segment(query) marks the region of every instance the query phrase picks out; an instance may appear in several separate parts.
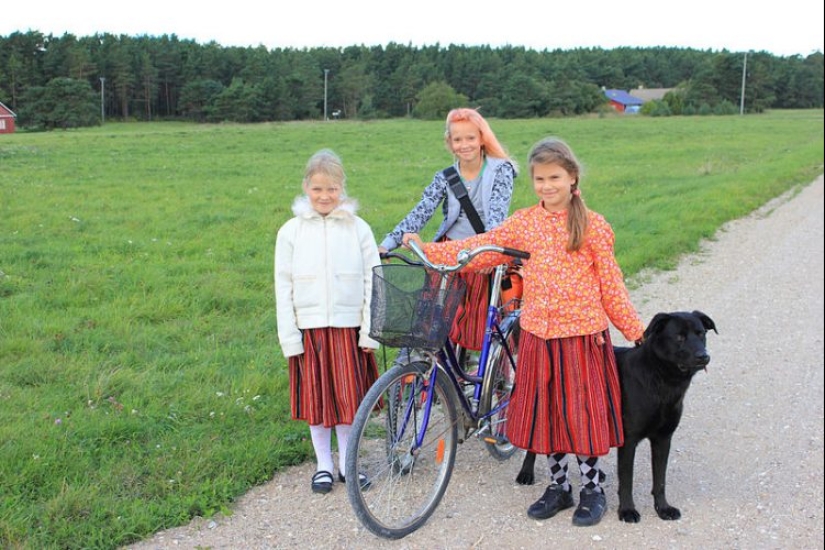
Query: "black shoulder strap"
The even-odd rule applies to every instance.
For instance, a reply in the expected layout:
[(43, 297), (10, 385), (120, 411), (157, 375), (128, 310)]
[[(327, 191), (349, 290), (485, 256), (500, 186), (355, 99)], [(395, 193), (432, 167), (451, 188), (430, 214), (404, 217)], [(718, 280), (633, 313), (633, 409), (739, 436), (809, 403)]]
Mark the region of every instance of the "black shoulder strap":
[(476, 233), (481, 233), (485, 232), (484, 226), (468, 195), (466, 187), (463, 183), (460, 176), (454, 166), (450, 166), (442, 171), (454, 194), (460, 202), (468, 217)]

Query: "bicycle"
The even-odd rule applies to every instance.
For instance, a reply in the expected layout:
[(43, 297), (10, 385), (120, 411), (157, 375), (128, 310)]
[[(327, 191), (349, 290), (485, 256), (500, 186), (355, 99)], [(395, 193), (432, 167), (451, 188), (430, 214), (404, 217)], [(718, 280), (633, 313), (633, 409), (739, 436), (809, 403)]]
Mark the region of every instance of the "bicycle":
[(391, 366), (368, 390), (355, 415), (348, 444), (345, 474), (347, 479), (367, 481), (347, 484), (348, 500), (361, 523), (374, 534), (388, 539), (400, 539), (421, 527), (437, 508), (448, 486), (454, 466), (457, 446), (473, 435), (482, 440), (490, 454), (500, 461), (510, 458), (517, 450), (506, 437), (507, 407), (513, 387), (518, 347), (520, 307), (503, 308), (500, 302), (501, 281), (508, 269), (508, 263), (494, 267), (484, 337), (477, 370), (462, 368), (457, 351), (448, 336), (456, 310), (463, 297), (465, 283), (456, 273), (479, 254), (495, 252), (515, 258), (529, 259), (529, 253), (488, 244), (459, 254), (455, 265), (436, 265), (429, 262), (421, 249), (413, 244), (409, 247), (421, 261), (416, 262), (401, 254), (389, 253), (383, 257), (402, 259), (403, 263), (383, 264), (374, 268), (371, 336), (388, 347), (412, 347), (423, 356), (425, 360)]

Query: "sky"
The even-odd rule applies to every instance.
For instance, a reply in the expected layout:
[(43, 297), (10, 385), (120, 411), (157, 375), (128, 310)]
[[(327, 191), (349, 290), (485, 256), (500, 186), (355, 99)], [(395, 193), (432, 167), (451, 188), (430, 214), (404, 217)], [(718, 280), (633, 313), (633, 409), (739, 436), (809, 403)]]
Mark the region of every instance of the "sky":
[(17, 3), (5, 7), (0, 16), (0, 37), (16, 32), (37, 31), (59, 37), (66, 33), (81, 37), (102, 33), (135, 36), (174, 35), (204, 44), (213, 41), (221, 45), (300, 49), (318, 47), (385, 46), (391, 43), (414, 46), (487, 45), (492, 47), (519, 46), (536, 50), (635, 47), (671, 47), (733, 52), (766, 51), (778, 56), (806, 55), (823, 51), (823, 0), (785, 0), (775, 3), (748, 4), (737, 0), (697, 0), (681, 3), (647, 0), (618, 1), (596, 0), (506, 0), (500, 3), (487, 1), (418, 0), (410, 2), (379, 0), (239, 0), (218, 3), (187, 0), (144, 0), (129, 3), (95, 0), (41, 0), (33, 4)]

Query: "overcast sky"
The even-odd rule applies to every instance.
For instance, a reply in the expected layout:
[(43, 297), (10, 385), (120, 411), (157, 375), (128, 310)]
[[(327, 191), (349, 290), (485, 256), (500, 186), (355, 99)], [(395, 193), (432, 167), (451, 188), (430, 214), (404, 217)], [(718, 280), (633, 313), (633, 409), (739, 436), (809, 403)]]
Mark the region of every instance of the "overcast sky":
[[(30, 3), (7, 3), (0, 17), (0, 37), (16, 32), (38, 31), (60, 37), (67, 32), (79, 37), (102, 33), (158, 36), (166, 34), (203, 43), (214, 41), (223, 46), (264, 46), (268, 48), (341, 47), (357, 45), (384, 46), (390, 43), (417, 46), (461, 44), (465, 45), (518, 46), (539, 50), (570, 49), (585, 47), (674, 47), (733, 52), (766, 51), (779, 56), (804, 55), (823, 50), (823, 0), (785, 0), (774, 3), (748, 3), (736, 0), (697, 0), (675, 3), (664, 0), (609, 1), (605, 0), (505, 0), (501, 2), (480, 1), (420, 0), (398, 2), (391, 0), (234, 0), (227, 2), (196, 2), (189, 0), (143, 0), (125, 3), (95, 0), (42, 0)], [(495, 12), (482, 7), (493, 4)]]

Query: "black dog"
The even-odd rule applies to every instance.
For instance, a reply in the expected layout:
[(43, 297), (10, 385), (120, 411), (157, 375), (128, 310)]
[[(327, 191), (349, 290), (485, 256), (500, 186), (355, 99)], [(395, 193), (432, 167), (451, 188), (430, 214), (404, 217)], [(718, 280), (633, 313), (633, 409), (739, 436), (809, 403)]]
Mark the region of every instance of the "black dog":
[[(667, 467), (672, 436), (679, 424), (683, 410), (683, 401), (694, 374), (706, 368), (710, 360), (706, 347), (706, 333), (710, 330), (717, 332), (714, 321), (701, 311), (657, 313), (645, 331), (645, 339), (642, 345), (634, 348), (614, 346), (622, 391), (622, 413), (624, 432), (624, 445), (618, 449), (619, 519), (626, 522), (639, 522), (641, 517), (635, 506), (632, 493), (636, 446), (644, 439), (650, 440), (653, 486), (654, 507), (660, 519), (673, 520), (681, 518), (681, 512), (667, 502), (665, 492)], [(516, 480), (519, 484), (529, 485), (534, 483), (535, 454), (528, 451)]]

